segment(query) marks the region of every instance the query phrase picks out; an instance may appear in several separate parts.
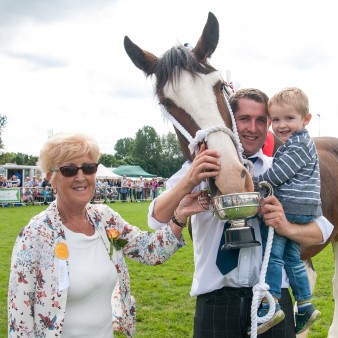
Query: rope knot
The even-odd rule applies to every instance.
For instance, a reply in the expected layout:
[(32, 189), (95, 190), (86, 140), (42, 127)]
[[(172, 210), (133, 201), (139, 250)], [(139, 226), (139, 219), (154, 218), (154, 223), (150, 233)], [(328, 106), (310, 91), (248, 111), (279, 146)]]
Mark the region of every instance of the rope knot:
[(198, 130), (196, 133), (195, 137), (191, 142), (189, 145), (189, 149), (191, 154), (193, 154), (195, 151), (195, 155), (198, 151), (198, 144), (203, 141), (207, 141), (208, 134), (208, 130), (204, 129), (202, 130)]
[(257, 292), (262, 293), (266, 293), (269, 289), (270, 288), (269, 285), (264, 282), (259, 282), (261, 283), (257, 283), (253, 288), (253, 293), (255, 294)]

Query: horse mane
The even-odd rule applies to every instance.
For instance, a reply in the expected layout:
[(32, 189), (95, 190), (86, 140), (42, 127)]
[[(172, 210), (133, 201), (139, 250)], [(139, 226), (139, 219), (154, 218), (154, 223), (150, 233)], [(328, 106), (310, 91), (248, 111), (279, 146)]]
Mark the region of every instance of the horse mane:
[(183, 70), (187, 71), (194, 77), (198, 76), (198, 73), (207, 74), (216, 70), (207, 63), (198, 61), (193, 52), (189, 48), (182, 45), (178, 45), (173, 47), (163, 54), (161, 58), (158, 59), (155, 69), (154, 73), (156, 78), (156, 92), (160, 92), (168, 82), (174, 86), (176, 81), (177, 83)]

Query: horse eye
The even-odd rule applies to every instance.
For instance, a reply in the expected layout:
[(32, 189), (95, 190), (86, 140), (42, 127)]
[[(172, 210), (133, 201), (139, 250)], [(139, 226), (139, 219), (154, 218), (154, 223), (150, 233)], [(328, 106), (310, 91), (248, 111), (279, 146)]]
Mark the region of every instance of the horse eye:
[(161, 104), (166, 108), (168, 109), (172, 107), (173, 103), (172, 100), (166, 98), (162, 100), (161, 99), (160, 104)]

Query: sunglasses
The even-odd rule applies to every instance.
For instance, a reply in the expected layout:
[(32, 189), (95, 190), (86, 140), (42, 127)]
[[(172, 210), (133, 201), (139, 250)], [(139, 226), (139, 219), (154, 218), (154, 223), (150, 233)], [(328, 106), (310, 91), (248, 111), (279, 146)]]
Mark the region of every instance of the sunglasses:
[(78, 167), (74, 165), (64, 166), (50, 170), (53, 172), (55, 172), (60, 171), (63, 176), (66, 177), (71, 177), (76, 176), (79, 170), (81, 169), (84, 175), (91, 175), (96, 173), (97, 172), (98, 164), (96, 163), (90, 163), (88, 164), (84, 164), (80, 167)]

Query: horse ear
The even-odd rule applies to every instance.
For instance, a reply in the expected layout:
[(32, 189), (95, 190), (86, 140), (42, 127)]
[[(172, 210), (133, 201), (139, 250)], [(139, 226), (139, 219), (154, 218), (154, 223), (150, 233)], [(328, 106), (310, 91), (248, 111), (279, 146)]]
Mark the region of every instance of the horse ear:
[(158, 58), (154, 55), (153, 54), (143, 50), (131, 41), (128, 36), (125, 36), (124, 41), (124, 46), (127, 53), (130, 58), (135, 65), (137, 67), (141, 70), (148, 75), (150, 75), (154, 73), (155, 66), (158, 60)]
[(219, 36), (219, 24), (217, 19), (213, 13), (209, 12), (207, 21), (203, 30), (203, 32), (195, 47), (193, 51), (195, 55), (199, 61), (204, 61), (212, 55), (216, 48), (218, 44)]

